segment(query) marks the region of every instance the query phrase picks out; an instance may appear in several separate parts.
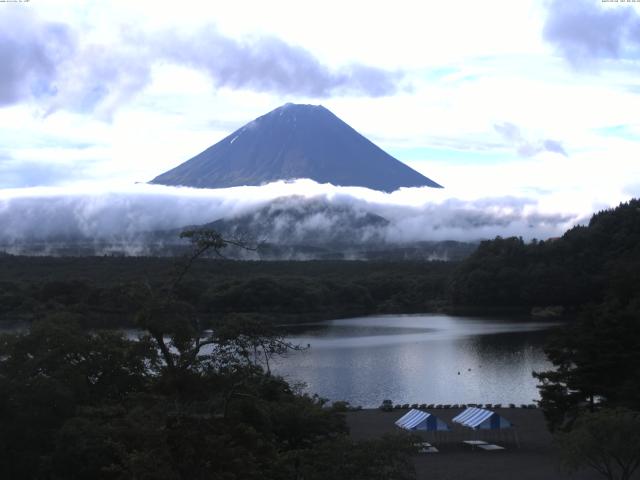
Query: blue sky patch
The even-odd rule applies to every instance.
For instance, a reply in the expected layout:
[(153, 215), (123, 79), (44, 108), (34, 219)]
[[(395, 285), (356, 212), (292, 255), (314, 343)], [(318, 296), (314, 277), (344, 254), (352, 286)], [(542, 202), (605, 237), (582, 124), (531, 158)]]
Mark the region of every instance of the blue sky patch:
[(640, 139), (640, 136), (635, 133), (631, 131), (628, 125), (614, 125), (611, 126), (600, 128), (595, 129), (596, 132), (604, 136), (611, 137), (615, 137), (624, 139), (629, 140), (636, 140)]
[(444, 161), (459, 164), (492, 164), (513, 161), (515, 157), (513, 153), (494, 150), (490, 151), (466, 150), (460, 150), (448, 148), (424, 147), (416, 148), (391, 148), (387, 150), (389, 154), (402, 161)]

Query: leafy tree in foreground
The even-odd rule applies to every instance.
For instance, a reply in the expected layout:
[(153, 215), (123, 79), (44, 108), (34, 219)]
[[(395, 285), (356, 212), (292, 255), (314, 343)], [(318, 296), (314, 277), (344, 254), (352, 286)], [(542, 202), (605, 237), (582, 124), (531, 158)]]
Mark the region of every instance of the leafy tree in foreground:
[[(21, 479), (164, 480), (222, 478), (226, 480), (325, 478), (411, 478), (412, 470), (404, 449), (385, 442), (354, 443), (347, 438), (344, 417), (319, 398), (297, 393), (286, 381), (268, 372), (268, 359), (290, 348), (282, 338), (260, 322), (239, 315), (214, 324), (211, 330), (204, 329), (196, 312), (174, 294), (193, 262), (209, 248), (221, 249), (225, 242), (213, 233), (195, 235), (194, 253), (168, 286), (143, 288), (136, 293), (141, 301), (140, 323), (149, 334), (137, 339), (129, 339), (117, 332), (88, 332), (68, 312), (34, 323), (29, 333), (0, 336), (0, 478)], [(354, 476), (356, 471), (370, 472), (369, 477)]]
[(76, 416), (83, 406), (99, 404), (120, 404), (126, 400), (149, 390), (158, 372), (156, 350), (147, 340), (130, 341), (113, 332), (101, 332), (93, 335), (81, 329), (73, 319), (57, 315), (46, 321), (35, 323), (27, 335), (0, 335), (0, 438), (0, 478), (37, 478), (37, 472), (55, 446), (55, 435), (68, 420)]
[(587, 308), (579, 320), (560, 329), (547, 347), (546, 352), (556, 369), (533, 374), (542, 382), (539, 386), (541, 397), (540, 405), (552, 430), (570, 428), (580, 411), (592, 411), (603, 406), (614, 407), (624, 407), (640, 410), (640, 319), (640, 313), (636, 304), (632, 303), (623, 308), (614, 303)]
[(297, 455), (299, 459), (296, 478), (308, 480), (322, 480), (326, 479), (339, 480), (411, 480), (415, 476), (412, 458), (416, 448), (412, 445), (417, 439), (408, 435), (387, 435), (381, 439), (355, 442), (343, 437), (335, 441), (323, 443), (313, 450), (306, 450)]
[(139, 301), (138, 324), (147, 331), (158, 348), (167, 374), (175, 379), (201, 369), (205, 363), (209, 368), (217, 362), (238, 362), (246, 364), (264, 363), (268, 370), (270, 357), (297, 347), (284, 341), (283, 337), (274, 329), (260, 322), (252, 321), (249, 316), (230, 315), (226, 318), (211, 318), (204, 322), (199, 312), (189, 303), (180, 299), (177, 293), (195, 262), (201, 257), (211, 252), (221, 257), (221, 251), (229, 245), (244, 247), (240, 242), (223, 239), (217, 232), (209, 230), (193, 230), (183, 232), (180, 237), (190, 239), (193, 247), (180, 264), (176, 265), (174, 274), (168, 283), (155, 288), (148, 281), (132, 294)]
[(640, 465), (640, 413), (622, 409), (605, 409), (598, 412), (581, 415), (570, 432), (561, 433), (556, 436), (562, 463), (571, 473), (586, 467), (594, 469), (609, 480), (629, 480)]

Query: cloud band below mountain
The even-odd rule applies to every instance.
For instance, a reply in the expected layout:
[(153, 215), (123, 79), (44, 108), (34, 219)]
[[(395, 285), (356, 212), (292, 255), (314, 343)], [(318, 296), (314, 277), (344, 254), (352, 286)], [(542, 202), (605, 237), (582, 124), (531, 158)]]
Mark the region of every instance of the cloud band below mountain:
[[(289, 183), (279, 182), (260, 187), (240, 187), (217, 190), (208, 190), (142, 185), (126, 190), (97, 193), (68, 193), (53, 189), (33, 189), (5, 190), (0, 198), (0, 243), (14, 251), (29, 241), (63, 241), (72, 237), (105, 241), (116, 239), (120, 241), (135, 240), (140, 233), (208, 223), (221, 218), (230, 218), (255, 212), (277, 199), (279, 209), (305, 209), (305, 202), (312, 201), (316, 209), (298, 229), (303, 236), (305, 228), (332, 229), (340, 219), (335, 214), (336, 209), (347, 209), (359, 216), (371, 214), (387, 219), (376, 226), (376, 237), (392, 243), (447, 240), (474, 241), (487, 238), (516, 235), (526, 238), (546, 238), (559, 235), (578, 220), (577, 215), (570, 213), (546, 213), (539, 211), (536, 200), (512, 197), (488, 198), (469, 201), (450, 199), (427, 201), (417, 204), (405, 201), (406, 193), (401, 190), (390, 195), (361, 188), (320, 185), (306, 179)], [(424, 198), (432, 195), (433, 189), (416, 189), (412, 198)], [(353, 242), (359, 241), (358, 234), (371, 239), (372, 231), (355, 229)], [(265, 238), (278, 230), (274, 227), (261, 238), (277, 242), (279, 238)], [(324, 215), (321, 205), (332, 206), (333, 213)]]

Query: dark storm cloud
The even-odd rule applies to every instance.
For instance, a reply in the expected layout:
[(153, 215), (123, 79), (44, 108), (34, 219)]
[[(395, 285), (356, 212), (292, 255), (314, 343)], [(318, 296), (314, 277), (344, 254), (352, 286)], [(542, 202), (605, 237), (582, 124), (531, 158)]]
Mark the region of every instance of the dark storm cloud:
[(524, 157), (529, 157), (546, 151), (560, 154), (564, 156), (569, 156), (560, 142), (556, 140), (548, 139), (531, 140), (524, 137), (519, 127), (509, 121), (501, 124), (495, 124), (494, 129), (511, 145), (516, 148), (517, 153)]
[(609, 5), (606, 9), (600, 0), (554, 0), (549, 5), (548, 14), (543, 33), (545, 39), (557, 48), (562, 55), (575, 66), (582, 66), (598, 59), (615, 59), (630, 55), (637, 56), (640, 45), (640, 16), (633, 7), (616, 2)]
[(108, 118), (118, 106), (128, 101), (151, 81), (151, 68), (157, 63), (171, 63), (190, 67), (205, 72), (215, 86), (291, 95), (317, 97), (350, 94), (376, 97), (393, 94), (401, 87), (402, 74), (360, 64), (351, 64), (338, 69), (329, 68), (308, 51), (274, 37), (266, 36), (236, 40), (220, 34), (213, 26), (191, 34), (180, 34), (173, 31), (146, 33), (122, 29), (117, 39), (107, 44), (91, 44), (83, 41), (83, 35), (63, 24), (41, 21), (27, 11), (9, 10), (0, 17), (0, 107), (35, 99), (47, 114), (59, 109), (81, 112), (93, 112)]

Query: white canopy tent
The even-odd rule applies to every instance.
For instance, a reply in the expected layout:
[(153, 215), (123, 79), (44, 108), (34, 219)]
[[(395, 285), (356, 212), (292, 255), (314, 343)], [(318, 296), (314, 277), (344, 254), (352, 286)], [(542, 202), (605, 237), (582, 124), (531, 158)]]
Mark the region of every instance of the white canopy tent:
[[(485, 432), (481, 435), (485, 438), (492, 438), (493, 440), (510, 441), (509, 436), (514, 442), (519, 449), (519, 442), (517, 433), (514, 425), (506, 419), (497, 413), (492, 411), (474, 407), (470, 407), (452, 419), (453, 422), (472, 429), (478, 433)], [(487, 446), (481, 448), (487, 449)]]
[(444, 422), (432, 414), (420, 410), (412, 409), (396, 421), (395, 425), (406, 430), (417, 431), (415, 430), (424, 431), (449, 431), (450, 427)]
[(494, 430), (514, 427), (509, 421), (492, 411), (474, 407), (470, 407), (452, 419), (452, 421), (475, 430)]

